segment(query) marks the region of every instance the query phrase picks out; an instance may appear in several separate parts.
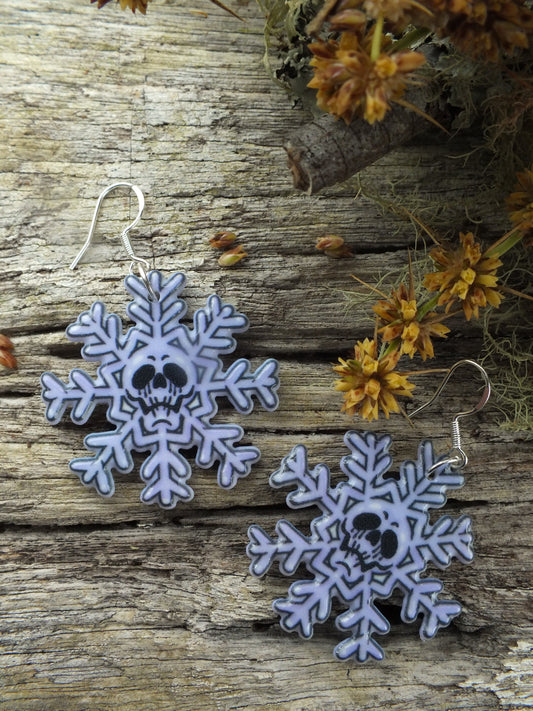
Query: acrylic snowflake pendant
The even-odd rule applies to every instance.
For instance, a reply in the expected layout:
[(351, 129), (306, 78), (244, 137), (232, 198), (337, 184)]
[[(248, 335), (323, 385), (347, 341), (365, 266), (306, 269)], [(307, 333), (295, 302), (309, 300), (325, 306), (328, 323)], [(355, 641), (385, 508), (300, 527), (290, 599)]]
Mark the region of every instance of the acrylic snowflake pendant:
[(186, 283), (184, 275), (177, 272), (165, 280), (160, 272), (154, 271), (147, 276), (159, 300), (153, 300), (141, 278), (130, 274), (125, 281), (126, 290), (134, 297), (126, 309), (134, 324), (124, 336), (120, 317), (108, 313), (103, 303), (97, 302), (66, 329), (69, 340), (84, 343), (81, 353), (85, 360), (100, 362), (95, 380), (82, 369), (72, 369), (67, 385), (50, 372), (41, 377), (47, 420), (56, 425), (70, 407), (72, 422), (81, 426), (88, 420), (97, 404), (108, 404), (107, 420), (116, 427), (106, 432), (88, 434), (84, 445), (95, 455), (71, 460), (70, 467), (86, 486), (94, 486), (103, 497), (114, 494), (113, 469), (123, 474), (133, 469), (132, 451), (150, 452), (139, 473), (146, 484), (140, 500), (169, 508), (193, 498), (193, 491), (187, 482), (191, 474), (191, 467), (181, 450), (197, 447), (196, 463), (205, 469), (218, 462), (218, 484), (225, 489), (233, 487), (238, 479), (247, 475), (261, 453), (253, 446), (234, 446), (244, 435), (239, 425), (213, 424), (210, 419), (217, 413), (216, 398), (225, 396), (236, 410), (244, 414), (252, 412), (254, 395), (266, 410), (277, 408), (278, 362), (269, 358), (253, 373), (248, 360), (238, 358), (225, 372), (218, 356), (233, 352), (237, 343), (232, 335), (248, 329), (247, 318), (213, 294), (208, 299), (207, 306), (194, 313), (194, 325), (191, 329), (179, 322), (186, 311), (185, 302), (178, 297)]
[(297, 484), (297, 489), (287, 495), (287, 504), (295, 509), (315, 505), (324, 513), (311, 522), (311, 536), (305, 536), (286, 519), (276, 523), (277, 538), (271, 538), (259, 525), (250, 526), (247, 553), (252, 560), (251, 573), (261, 577), (276, 560), (283, 574), (292, 576), (302, 562), (313, 578), (294, 582), (290, 587), (288, 597), (275, 600), (272, 607), (281, 617), (280, 625), (287, 631), (297, 631), (304, 639), (312, 636), (314, 623), (328, 620), (333, 597), (348, 608), (335, 619), (339, 630), (351, 632), (351, 636), (339, 643), (333, 652), (342, 661), (352, 656), (362, 663), (370, 657), (383, 659), (383, 650), (373, 638), (374, 634), (386, 634), (390, 628), (389, 622), (375, 606), (373, 601), (389, 598), (396, 588), (404, 594), (401, 615), (405, 623), (414, 622), (421, 613), (420, 636), (424, 639), (433, 637), (440, 627), (446, 626), (462, 610), (459, 602), (438, 598), (444, 584), (438, 579), (421, 577), (429, 561), (444, 569), (454, 556), (465, 563), (473, 559), (470, 519), (465, 515), (455, 518), (444, 515), (431, 525), (428, 510), (442, 507), (446, 501), (446, 491), (463, 486), (463, 475), (451, 470), (445, 461), (428, 475), (428, 470), (437, 462), (430, 441), (420, 444), (417, 462), (406, 461), (401, 464), (399, 479), (385, 477), (392, 463), (388, 451), (392, 439), (387, 435), (349, 431), (343, 439), (352, 453), (341, 460), (341, 468), (348, 479), (331, 488), (329, 470), (323, 463), (309, 471), (306, 448), (301, 445), (295, 447), (271, 478), (271, 486), (278, 487)]

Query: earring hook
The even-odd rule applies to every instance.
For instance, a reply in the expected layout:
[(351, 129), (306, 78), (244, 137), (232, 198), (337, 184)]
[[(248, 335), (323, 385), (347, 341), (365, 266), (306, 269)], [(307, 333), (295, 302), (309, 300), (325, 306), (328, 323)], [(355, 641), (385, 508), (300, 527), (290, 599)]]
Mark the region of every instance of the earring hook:
[(94, 234), (96, 225), (101, 209), (103, 201), (108, 194), (117, 188), (127, 188), (133, 191), (138, 199), (139, 207), (138, 213), (136, 217), (121, 233), (121, 240), (127, 254), (132, 261), (130, 267), (130, 272), (133, 273), (133, 268), (136, 264), (140, 276), (151, 296), (156, 301), (158, 298), (149, 281), (146, 270), (150, 270), (148, 261), (137, 256), (134, 251), (128, 236), (128, 232), (136, 226), (140, 220), (144, 209), (145, 204), (144, 195), (139, 187), (129, 182), (118, 182), (109, 186), (101, 192), (98, 198), (87, 238), (81, 250), (71, 264), (70, 269), (74, 270), (82, 259), (91, 244)]
[(459, 420), (480, 411), (486, 405), (491, 393), (491, 386), (488, 374), (480, 364), (473, 360), (467, 359), (463, 359), (454, 364), (449, 370), (434, 394), (429, 401), (416, 408), (408, 417), (411, 418), (430, 406), (439, 396), (455, 371), (462, 365), (467, 365), (475, 367), (481, 374), (483, 378), (485, 386), (481, 397), (478, 403), (471, 409), (457, 413), (452, 420), (452, 448), (447, 458), (436, 463), (428, 470), (427, 474), (430, 475), (438, 468), (444, 465), (449, 465), (451, 468), (460, 470), (464, 468), (468, 462), (468, 458), (461, 445), (461, 438), (459, 426)]

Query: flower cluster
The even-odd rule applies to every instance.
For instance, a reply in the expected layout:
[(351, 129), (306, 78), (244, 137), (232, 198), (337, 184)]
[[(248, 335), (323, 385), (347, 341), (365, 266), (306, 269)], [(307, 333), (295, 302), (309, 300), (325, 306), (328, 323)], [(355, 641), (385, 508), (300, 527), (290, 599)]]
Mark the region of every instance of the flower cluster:
[(347, 360), (339, 359), (340, 365), (334, 366), (333, 370), (341, 376), (335, 383), (335, 389), (344, 393), (344, 403), (341, 409), (349, 415), (353, 415), (358, 412), (366, 419), (371, 421), (378, 418), (380, 409), (388, 419), (390, 412), (399, 412), (400, 408), (396, 397), (401, 396), (410, 396), (414, 385), (408, 381), (406, 374), (397, 372), (396, 368), (400, 355), (399, 350), (379, 355), (377, 340), (366, 339), (355, 346), (353, 358)]
[(430, 255), (438, 271), (426, 274), (423, 285), (431, 292), (439, 292), (438, 305), (445, 305), (447, 311), (460, 302), (466, 319), (479, 318), (479, 307), (483, 308), (489, 304), (495, 307), (500, 305), (502, 297), (498, 287), (497, 269), (503, 265), (499, 257), (486, 255), (472, 233), (468, 232), (459, 234), (460, 246), (440, 245), (431, 250)]
[(472, 232), (460, 233), (457, 244), (441, 243), (431, 234), (436, 243), (429, 255), (433, 264), (433, 270), (426, 273), (419, 288), (415, 289), (412, 266), (409, 262), (409, 282), (392, 289), (389, 297), (381, 291), (361, 282), (381, 297), (372, 308), (377, 318), (374, 339), (356, 343), (353, 359), (340, 359), (333, 369), (340, 377), (335, 383), (335, 389), (344, 392), (342, 410), (350, 415), (358, 414), (369, 420), (376, 419), (381, 411), (388, 419), (390, 412), (401, 412), (397, 397), (410, 397), (414, 385), (407, 379), (418, 371), (400, 372), (397, 368), (400, 358), (405, 355), (411, 359), (418, 355), (423, 361), (434, 357), (433, 338), (446, 338), (450, 330), (443, 322), (446, 318), (462, 315), (468, 321), (479, 318), (481, 310), (488, 307), (499, 308), (505, 291), (529, 300), (533, 297), (509, 289), (503, 284), (499, 271), (503, 264), (501, 257), (533, 231), (533, 167), (517, 175), (517, 184), (506, 202), (514, 227), (485, 250)]
[(307, 86), (317, 89), (317, 103), (320, 108), (350, 123), (354, 115), (363, 116), (370, 124), (382, 120), (393, 102), (400, 100), (408, 84), (412, 79), (412, 73), (426, 61), (421, 53), (408, 50), (397, 52), (391, 51), (389, 41), (384, 41), (385, 48), (375, 41), (375, 37), (379, 37), (372, 27), (368, 33), (364, 25), (359, 31), (343, 31), (338, 39), (318, 39), (308, 47), (314, 55), (310, 63), (314, 70), (314, 76)]
[(419, 9), (416, 21), (423, 22), (441, 37), (446, 37), (464, 53), (478, 59), (496, 62), (505, 54), (511, 54), (517, 49), (525, 49), (529, 47), (529, 37), (533, 31), (533, 12), (520, 0), (427, 0), (423, 3), (430, 12), (429, 16), (421, 16)]
[(449, 330), (442, 322), (442, 315), (428, 309), (426, 304), (422, 307), (418, 304), (414, 294), (413, 284), (411, 280), (409, 291), (403, 283), (396, 289), (392, 290), (390, 299), (384, 299), (379, 301), (374, 305), (373, 310), (379, 318), (382, 325), (379, 331), (384, 342), (397, 344), (399, 354), (406, 354), (412, 358), (417, 352), (423, 360), (434, 357), (432, 338), (436, 336), (445, 337)]
[(521, 0), (326, 0), (325, 5), (308, 27), (310, 34), (319, 36), (308, 46), (313, 55), (310, 62), (314, 75), (308, 86), (317, 90), (317, 103), (320, 108), (350, 122), (354, 116), (362, 116), (370, 123), (382, 120), (394, 102), (402, 102), (402, 96), (410, 83), (419, 82), (416, 71), (425, 61), (424, 54), (410, 49), (410, 36), (415, 40), (430, 33), (446, 38), (467, 56), (485, 61), (497, 62), (504, 56), (529, 47), (533, 26), (533, 11)]

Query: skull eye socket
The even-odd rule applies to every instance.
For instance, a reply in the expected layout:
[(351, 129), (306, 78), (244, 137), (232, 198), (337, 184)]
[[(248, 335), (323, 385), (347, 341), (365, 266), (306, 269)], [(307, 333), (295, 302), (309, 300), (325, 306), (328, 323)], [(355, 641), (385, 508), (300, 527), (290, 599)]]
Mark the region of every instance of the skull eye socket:
[(386, 530), (383, 534), (381, 541), (381, 553), (384, 558), (389, 559), (395, 555), (398, 548), (398, 539), (396, 534), (391, 530)]
[(178, 387), (183, 387), (187, 382), (187, 375), (181, 367), (174, 363), (166, 363), (163, 368), (163, 372), (166, 378), (173, 384)]
[(376, 529), (380, 526), (381, 522), (380, 518), (377, 514), (371, 513), (361, 513), (354, 518), (353, 525), (355, 529), (360, 530), (369, 530)]
[(145, 364), (138, 369), (134, 374), (132, 380), (132, 386), (136, 389), (140, 390), (147, 386), (151, 381), (154, 377), (156, 371), (154, 366), (150, 364)]

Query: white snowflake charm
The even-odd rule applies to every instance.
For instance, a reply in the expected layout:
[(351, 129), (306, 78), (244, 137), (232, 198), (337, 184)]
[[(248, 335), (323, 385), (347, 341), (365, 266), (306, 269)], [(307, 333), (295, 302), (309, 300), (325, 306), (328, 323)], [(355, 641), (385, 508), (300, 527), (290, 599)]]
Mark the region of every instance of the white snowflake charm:
[(145, 485), (140, 500), (169, 508), (194, 497), (188, 482), (192, 469), (181, 451), (197, 446), (196, 463), (206, 469), (218, 462), (218, 484), (229, 489), (250, 472), (251, 465), (260, 458), (260, 450), (251, 446), (235, 446), (244, 435), (240, 425), (214, 424), (210, 421), (217, 412), (217, 398), (225, 396), (237, 411), (244, 414), (252, 412), (254, 395), (266, 410), (277, 408), (278, 362), (269, 358), (252, 373), (249, 361), (239, 358), (225, 372), (219, 356), (233, 352), (237, 343), (232, 335), (248, 329), (248, 319), (215, 295), (209, 297), (205, 308), (196, 311), (192, 330), (180, 322), (186, 310), (185, 302), (178, 297), (186, 280), (182, 273), (176, 273), (165, 279), (159, 271), (153, 271), (142, 277), (130, 275), (125, 280), (126, 289), (134, 297), (126, 310), (134, 323), (124, 336), (120, 317), (107, 313), (104, 303), (97, 302), (66, 329), (71, 341), (83, 342), (82, 355), (85, 360), (100, 362), (95, 380), (82, 369), (72, 369), (67, 385), (51, 373), (44, 373), (41, 378), (47, 418), (51, 424), (58, 424), (69, 407), (72, 422), (81, 426), (88, 420), (97, 404), (108, 404), (107, 420), (116, 427), (106, 432), (89, 434), (84, 441), (93, 456), (73, 459), (69, 464), (85, 486), (93, 486), (103, 497), (114, 494), (113, 470), (124, 474), (133, 468), (132, 451), (151, 453), (141, 466), (140, 473)]
[(335, 647), (335, 656), (342, 661), (352, 657), (363, 663), (369, 658), (383, 659), (383, 651), (372, 635), (388, 633), (390, 624), (373, 602), (389, 598), (395, 589), (403, 592), (402, 618), (407, 624), (422, 615), (420, 634), (423, 639), (433, 637), (440, 627), (446, 626), (462, 610), (459, 602), (438, 598), (443, 586), (440, 580), (423, 576), (428, 561), (444, 569), (454, 557), (465, 563), (473, 559), (470, 519), (465, 515), (454, 518), (444, 514), (432, 525), (428, 510), (445, 505), (447, 490), (462, 487), (464, 478), (454, 467), (456, 457), (436, 458), (430, 441), (420, 444), (417, 461), (402, 462), (398, 479), (386, 476), (392, 463), (388, 451), (392, 439), (387, 435), (378, 436), (371, 432), (348, 431), (344, 440), (351, 453), (342, 459), (341, 468), (347, 479), (334, 487), (330, 486), (330, 472), (323, 463), (309, 470), (306, 447), (297, 445), (271, 477), (271, 486), (276, 487), (296, 484), (297, 488), (287, 496), (287, 504), (294, 509), (317, 505), (323, 514), (310, 522), (311, 535), (304, 535), (284, 518), (276, 523), (277, 538), (272, 538), (257, 524), (250, 527), (248, 549), (252, 574), (262, 576), (276, 560), (283, 574), (292, 576), (302, 562), (313, 578), (295, 581), (290, 587), (288, 597), (275, 600), (272, 607), (281, 617), (280, 625), (287, 631), (297, 631), (304, 639), (312, 636), (314, 624), (329, 619), (333, 597), (339, 599), (347, 609), (336, 617), (337, 628), (352, 633)]

